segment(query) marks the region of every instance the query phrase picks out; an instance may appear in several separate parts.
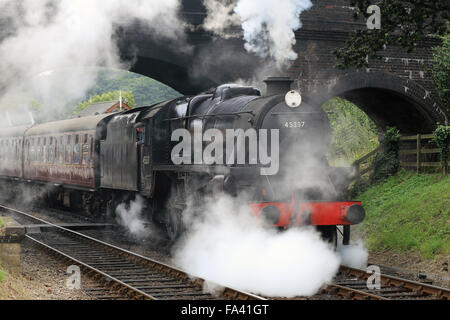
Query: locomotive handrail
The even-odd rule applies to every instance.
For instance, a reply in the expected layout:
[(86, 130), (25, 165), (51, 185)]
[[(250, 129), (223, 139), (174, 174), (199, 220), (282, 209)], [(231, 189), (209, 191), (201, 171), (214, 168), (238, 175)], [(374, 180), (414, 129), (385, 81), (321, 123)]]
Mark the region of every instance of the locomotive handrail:
[(175, 118), (171, 118), (163, 120), (164, 121), (173, 121), (189, 119), (194, 118), (198, 118), (203, 119), (208, 117), (231, 116), (238, 116), (242, 114), (250, 114), (253, 116), (255, 115), (253, 111), (239, 111), (241, 112), (229, 113), (216, 114), (198, 115), (187, 116)]

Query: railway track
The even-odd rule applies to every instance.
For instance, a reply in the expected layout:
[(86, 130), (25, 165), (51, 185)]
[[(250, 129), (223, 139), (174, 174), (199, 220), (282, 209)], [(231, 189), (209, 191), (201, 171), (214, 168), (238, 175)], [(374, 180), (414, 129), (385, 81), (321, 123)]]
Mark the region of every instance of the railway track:
[(326, 287), (323, 291), (323, 293), (334, 295), (349, 299), (360, 300), (409, 300), (413, 299), (424, 300), (435, 300), (439, 299), (446, 300), (450, 299), (450, 289), (435, 286), (384, 274), (380, 274), (380, 289), (368, 289), (367, 280), (374, 275), (363, 270), (345, 266), (341, 266), (334, 283)]
[[(181, 299), (231, 299), (254, 300), (265, 299), (255, 295), (230, 288), (225, 288), (220, 296), (214, 296), (201, 290), (205, 280), (192, 277), (183, 271), (168, 265), (93, 238), (46, 221), (26, 212), (0, 205), (0, 209), (18, 217), (27, 224), (48, 225), (47, 232), (27, 234), (26, 238), (55, 255), (79, 266), (89, 278), (85, 292), (97, 299)], [(323, 289), (321, 293), (326, 295), (337, 296), (344, 299), (362, 300), (423, 299), (450, 299), (450, 293), (449, 289), (383, 274), (380, 275), (381, 289), (367, 289), (367, 279), (373, 275), (364, 270), (341, 266), (334, 282)], [(99, 281), (104, 283), (103, 287), (94, 284)]]
[(156, 300), (161, 299), (167, 300), (176, 299), (200, 299), (204, 300), (217, 299), (256, 300), (264, 300), (264, 298), (245, 292), (231, 288), (225, 287), (219, 296), (203, 292), (204, 279), (194, 277), (179, 269), (93, 238), (57, 225), (36, 217), (31, 214), (2, 205), (0, 205), (0, 209), (14, 216), (19, 216), (28, 223), (50, 226), (48, 232), (25, 234), (26, 239), (47, 250), (54, 255), (80, 267), (84, 275), (103, 283), (103, 288), (96, 286), (84, 288), (87, 293), (97, 299), (119, 299), (117, 298)]

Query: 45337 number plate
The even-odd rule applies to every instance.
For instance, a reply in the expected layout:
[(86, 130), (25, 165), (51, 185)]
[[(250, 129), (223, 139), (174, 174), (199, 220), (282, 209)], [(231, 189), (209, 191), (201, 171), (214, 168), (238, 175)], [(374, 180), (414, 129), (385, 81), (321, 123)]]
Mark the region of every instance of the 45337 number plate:
[(306, 123), (305, 121), (287, 121), (284, 123), (284, 127), (287, 128), (304, 128)]

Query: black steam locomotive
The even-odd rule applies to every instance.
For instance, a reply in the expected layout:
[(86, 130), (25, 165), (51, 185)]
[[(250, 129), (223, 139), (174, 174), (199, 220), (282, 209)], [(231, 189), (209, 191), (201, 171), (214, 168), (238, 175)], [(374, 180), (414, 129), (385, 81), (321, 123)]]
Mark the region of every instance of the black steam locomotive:
[[(18, 196), (26, 187), (50, 205), (67, 207), (94, 215), (113, 213), (117, 205), (140, 195), (146, 199), (146, 214), (164, 225), (170, 238), (175, 240), (183, 230), (182, 216), (189, 198), (202, 202), (202, 197), (210, 193), (224, 192), (234, 196), (246, 194), (251, 212), (265, 223), (284, 229), (291, 226), (316, 225), (326, 238), (336, 242), (336, 225), (344, 225), (344, 244), (349, 241), (349, 225), (361, 222), (365, 214), (360, 202), (346, 202), (342, 193), (344, 181), (336, 171), (329, 168), (325, 157), (330, 138), (330, 130), (327, 115), (322, 109), (306, 102), (302, 102), (299, 93), (290, 90), (291, 81), (284, 78), (268, 78), (267, 93), (264, 97), (257, 88), (238, 85), (223, 85), (195, 97), (186, 97), (112, 114), (104, 114), (25, 127), (9, 127), (0, 129), (0, 173), (2, 192)], [(216, 162), (197, 157), (209, 144), (204, 140), (206, 132), (212, 132), (208, 140), (216, 142), (220, 133), (224, 134), (223, 141), (229, 142), (228, 146), (216, 147), (211, 154)], [(182, 151), (179, 147), (180, 139), (174, 139), (175, 132), (190, 133), (193, 138)], [(266, 152), (254, 154), (250, 146), (253, 140), (255, 148)], [(267, 145), (261, 144), (263, 135), (266, 139)], [(266, 137), (275, 132), (271, 140)], [(267, 156), (273, 154), (273, 158), (268, 161)], [(229, 139), (229, 132), (236, 134)], [(235, 148), (239, 144), (245, 148)]]

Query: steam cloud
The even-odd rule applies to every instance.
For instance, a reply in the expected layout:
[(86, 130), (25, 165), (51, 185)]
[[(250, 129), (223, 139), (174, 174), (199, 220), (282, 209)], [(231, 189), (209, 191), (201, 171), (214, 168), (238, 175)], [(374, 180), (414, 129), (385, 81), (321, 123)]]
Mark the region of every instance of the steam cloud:
[(187, 271), (192, 274), (220, 284), (269, 296), (291, 297), (301, 295), (312, 295), (318, 291), (322, 285), (331, 281), (339, 267), (340, 259), (329, 244), (322, 241), (319, 234), (311, 228), (299, 229), (294, 229), (279, 233), (272, 229), (266, 229), (258, 225), (248, 210), (234, 199), (224, 196), (208, 202), (203, 212), (208, 212), (197, 218), (190, 217), (186, 222), (192, 226), (186, 239), (179, 244), (174, 253), (174, 262)]
[(142, 239), (148, 237), (150, 230), (145, 227), (145, 221), (142, 217), (142, 213), (145, 206), (145, 199), (138, 195), (135, 200), (128, 203), (122, 203), (117, 206), (116, 211), (116, 218), (117, 222), (128, 230), (130, 234), (138, 238)]
[(293, 45), (296, 43), (294, 31), (302, 27), (299, 15), (313, 6), (310, 0), (282, 0), (278, 1), (266, 0), (255, 1), (251, 0), (230, 0), (226, 1), (214, 0), (203, 0), (209, 14), (204, 25), (205, 29), (223, 37), (225, 35), (232, 36), (228, 29), (231, 27), (241, 25), (243, 30), (243, 37), (246, 42), (245, 47), (248, 52), (254, 53), (262, 57), (272, 57), (280, 68), (286, 65), (286, 63), (296, 59), (297, 55), (293, 49)]
[[(3, 74), (0, 79), (1, 105), (5, 105), (11, 98), (24, 95), (35, 97), (46, 106), (50, 108), (49, 112), (56, 111), (67, 103), (83, 96), (86, 90), (90, 88), (97, 76), (97, 70), (88, 67), (102, 67), (124, 69), (129, 68), (129, 62), (120, 61), (115, 35), (117, 27), (125, 26), (138, 20), (160, 38), (181, 38), (184, 32), (183, 25), (178, 19), (179, 0), (168, 0), (164, 1), (154, 0), (110, 0), (106, 1), (92, 0), (2, 0), (0, 4), (0, 25), (4, 31), (0, 35), (0, 68)], [(30, 107), (28, 99), (22, 99), (25, 108)]]
[(362, 240), (359, 239), (355, 241), (355, 243), (347, 246), (339, 245), (338, 250), (341, 256), (341, 260), (342, 260), (341, 264), (344, 265), (355, 268), (364, 268), (367, 266), (368, 256), (368, 252)]

